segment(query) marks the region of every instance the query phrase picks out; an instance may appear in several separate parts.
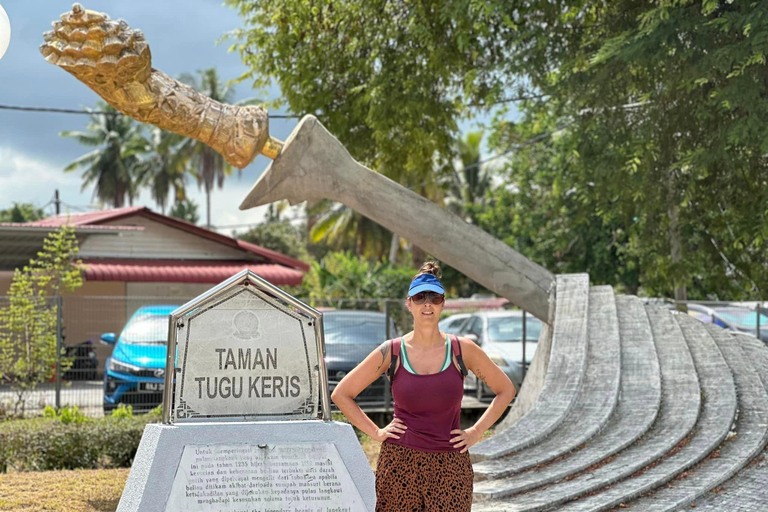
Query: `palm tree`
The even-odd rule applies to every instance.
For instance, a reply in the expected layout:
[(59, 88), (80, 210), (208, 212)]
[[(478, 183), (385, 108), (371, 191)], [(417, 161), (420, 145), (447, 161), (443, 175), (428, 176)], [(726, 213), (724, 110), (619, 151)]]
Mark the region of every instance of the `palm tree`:
[[(202, 142), (189, 139), (185, 145), (185, 150), (191, 158), (192, 172), (199, 185), (203, 185), (206, 195), (206, 227), (211, 228), (210, 196), (215, 184), (219, 188), (223, 187), (224, 179), (232, 174), (233, 168), (221, 155)], [(204, 70), (198, 71), (196, 75), (184, 74), (180, 75), (179, 80), (183, 82), (216, 101), (223, 103), (232, 103), (234, 92), (228, 85), (219, 78), (215, 67)], [(259, 99), (250, 98), (233, 103), (238, 106), (262, 103)]]
[(150, 131), (150, 138), (144, 140), (146, 155), (137, 166), (137, 180), (140, 186), (148, 186), (153, 199), (164, 215), (165, 213), (169, 192), (174, 189), (174, 202), (183, 201), (186, 197), (186, 173), (190, 156), (183, 148), (187, 140), (182, 136), (154, 127)]
[(459, 139), (456, 144), (456, 158), (452, 159), (444, 165), (440, 172), (443, 178), (443, 185), (445, 189), (445, 195), (444, 204), (449, 210), (463, 218), (468, 222), (473, 223), (474, 217), (472, 210), (473, 205), (483, 206), (485, 194), (492, 186), (490, 168), (482, 163), (482, 156), (481, 151), (483, 132), (469, 132), (463, 139)]
[(310, 242), (315, 243), (325, 242), (330, 248), (340, 251), (351, 251), (360, 256), (364, 256), (370, 259), (379, 259), (388, 252), (391, 233), (380, 225), (342, 204), (324, 200), (308, 210), (310, 221), (309, 236)]
[(129, 117), (121, 115), (112, 107), (102, 102), (98, 102), (96, 108), (100, 111), (110, 112), (115, 114), (95, 114), (89, 109), (91, 121), (84, 132), (76, 131), (63, 131), (59, 135), (73, 138), (84, 145), (98, 148), (78, 158), (67, 166), (64, 171), (69, 172), (79, 168), (84, 168), (82, 189), (94, 184), (94, 196), (101, 202), (109, 204), (117, 208), (124, 206), (127, 198), (130, 205), (137, 195), (136, 167), (140, 161), (139, 155), (145, 150), (141, 135), (141, 127)]

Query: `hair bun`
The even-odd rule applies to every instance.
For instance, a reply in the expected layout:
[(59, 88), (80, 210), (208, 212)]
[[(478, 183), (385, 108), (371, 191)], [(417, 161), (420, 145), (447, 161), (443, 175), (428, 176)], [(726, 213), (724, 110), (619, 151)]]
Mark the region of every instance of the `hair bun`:
[(442, 271), (440, 265), (433, 261), (428, 261), (421, 266), (417, 275), (430, 274), (434, 276), (439, 279), (440, 279), (442, 275)]

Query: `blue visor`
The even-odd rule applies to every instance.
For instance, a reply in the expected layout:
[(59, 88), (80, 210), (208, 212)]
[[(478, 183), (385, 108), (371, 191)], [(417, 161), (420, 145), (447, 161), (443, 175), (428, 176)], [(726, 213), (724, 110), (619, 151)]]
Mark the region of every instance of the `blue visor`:
[(445, 295), (444, 288), (438, 279), (433, 274), (423, 274), (416, 277), (411, 283), (408, 294), (409, 297), (421, 292), (430, 291)]

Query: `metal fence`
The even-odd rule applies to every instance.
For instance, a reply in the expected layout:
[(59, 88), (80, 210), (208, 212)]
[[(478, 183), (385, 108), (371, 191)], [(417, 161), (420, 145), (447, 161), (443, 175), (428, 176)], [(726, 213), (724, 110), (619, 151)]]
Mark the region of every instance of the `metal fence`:
[[(49, 312), (47, 328), (58, 334), (56, 342), (60, 348), (52, 378), (24, 394), (24, 408), (29, 415), (39, 414), (44, 407), (76, 406), (87, 416), (100, 416), (123, 404), (129, 405), (136, 411), (147, 411), (161, 404), (164, 378), (168, 313), (194, 297), (136, 297), (66, 296), (41, 302), (38, 307)], [(413, 321), (404, 300), (399, 299), (334, 300), (305, 300), (308, 304), (324, 313), (324, 323), (329, 384), (332, 388), (361, 361), (385, 340), (402, 335), (411, 330)], [(384, 412), (392, 409), (391, 393), (388, 381), (383, 375), (357, 397), (358, 402), (367, 411)], [(5, 409), (12, 409), (19, 398), (7, 381), (0, 382), (0, 417)], [(473, 313), (472, 302), (460, 311), (444, 310), (444, 316), (456, 313)], [(0, 297), (0, 311), (9, 311), (10, 297)], [(128, 322), (134, 314), (136, 321)]]

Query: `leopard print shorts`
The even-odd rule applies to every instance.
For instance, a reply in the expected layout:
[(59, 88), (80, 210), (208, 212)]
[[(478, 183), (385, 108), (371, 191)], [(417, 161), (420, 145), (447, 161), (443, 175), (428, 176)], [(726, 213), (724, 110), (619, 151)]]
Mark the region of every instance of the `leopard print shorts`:
[(468, 453), (452, 452), (425, 452), (383, 441), (376, 469), (376, 512), (470, 512), (472, 503), (474, 474)]

